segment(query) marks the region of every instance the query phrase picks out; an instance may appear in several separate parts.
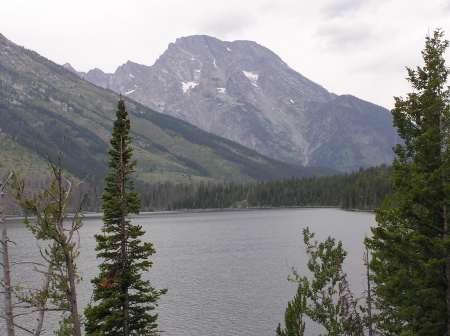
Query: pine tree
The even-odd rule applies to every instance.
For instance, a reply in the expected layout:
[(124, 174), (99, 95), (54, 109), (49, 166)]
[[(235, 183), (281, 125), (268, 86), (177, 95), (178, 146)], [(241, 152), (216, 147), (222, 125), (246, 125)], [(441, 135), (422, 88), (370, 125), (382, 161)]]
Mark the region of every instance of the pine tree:
[(397, 97), (395, 107), (392, 111), (394, 123), (404, 143), (395, 147), (396, 157), (393, 164), (393, 196), (387, 198), (377, 213), (376, 219), (379, 225), (373, 229), (373, 237), (366, 240), (366, 245), (373, 252), (370, 266), (374, 283), (374, 293), (378, 300), (380, 312), (377, 317), (379, 326), (389, 334), (408, 335), (450, 335), (450, 263), (448, 229), (448, 208), (450, 200), (450, 187), (449, 181), (450, 167), (449, 129), (450, 121), (449, 89), (445, 87), (449, 70), (445, 66), (444, 53), (449, 44), (448, 40), (443, 40), (443, 31), (437, 30), (433, 35), (426, 37), (426, 45), (422, 53), (425, 65), (414, 70), (408, 68), (409, 79), (414, 91), (405, 99)]
[(123, 98), (120, 97), (112, 134), (109, 164), (112, 171), (106, 178), (105, 192), (102, 197), (103, 203), (102, 208), (104, 212), (102, 234), (95, 236), (97, 243), (97, 257), (104, 260), (100, 265), (100, 274), (92, 281), (94, 285), (93, 299), (97, 304), (88, 306), (85, 311), (86, 319), (86, 335), (152, 335), (156, 333), (156, 326), (157, 314), (151, 314), (157, 303), (158, 297), (166, 291), (157, 291), (151, 286), (149, 281), (142, 279), (141, 273), (148, 271), (152, 264), (148, 259), (155, 251), (150, 243), (139, 240), (145, 233), (140, 226), (131, 224), (130, 214), (138, 214), (139, 210), (140, 200), (133, 191), (134, 186), (131, 177), (137, 162), (131, 160), (133, 150), (131, 146), (132, 139), (129, 135), (130, 123)]

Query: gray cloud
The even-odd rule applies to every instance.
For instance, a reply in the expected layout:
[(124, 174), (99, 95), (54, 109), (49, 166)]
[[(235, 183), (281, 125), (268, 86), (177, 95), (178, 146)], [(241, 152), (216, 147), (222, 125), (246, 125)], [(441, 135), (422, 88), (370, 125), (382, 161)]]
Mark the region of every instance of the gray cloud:
[(442, 8), (443, 12), (446, 12), (446, 14), (450, 13), (450, 2), (447, 1), (442, 4)]
[(364, 2), (368, 0), (340, 0), (338, 1), (334, 1), (330, 3), (323, 7), (322, 12), (323, 16), (328, 19), (331, 19), (345, 15), (350, 13), (350, 14), (360, 9)]
[(333, 51), (346, 51), (353, 48), (360, 48), (374, 40), (374, 36), (369, 25), (359, 24), (345, 25), (337, 23), (329, 23), (321, 25), (317, 28), (316, 34), (321, 40), (321, 44), (326, 50)]

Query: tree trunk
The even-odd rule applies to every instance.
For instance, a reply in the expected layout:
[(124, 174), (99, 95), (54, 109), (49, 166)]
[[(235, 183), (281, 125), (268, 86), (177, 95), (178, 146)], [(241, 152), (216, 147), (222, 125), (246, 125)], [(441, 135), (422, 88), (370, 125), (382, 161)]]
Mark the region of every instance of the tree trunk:
[[(40, 309), (38, 314), (37, 323), (34, 333), (34, 336), (40, 336), (41, 334), (44, 320), (45, 312), (45, 307), (47, 299), (46, 295), (40, 303), (41, 306), (37, 307)], [(51, 278), (52, 273), (51, 268), (50, 264), (45, 275), (43, 287), (42, 286), (43, 290), (47, 290), (49, 286)]]
[(71, 312), (74, 319), (73, 324), (74, 332), (75, 336), (81, 336), (81, 325), (79, 316), (78, 311), (78, 306), (77, 301), (75, 273), (73, 259), (69, 251), (66, 250), (66, 260), (68, 272), (71, 307)]
[[(445, 294), (447, 318), (446, 321), (446, 336), (450, 336), (450, 257), (448, 249), (444, 247), (445, 261), (446, 259), (445, 266), (445, 273), (446, 287)], [(446, 204), (443, 207), (443, 221), (444, 219), (443, 228), (443, 240), (445, 244), (448, 239), (448, 222)]]
[[(129, 291), (128, 293), (129, 287), (128, 280), (122, 280), (123, 286), (124, 286), (123, 291), (124, 296), (123, 307), (123, 318), (124, 336), (130, 336), (129, 319)], [(121, 227), (122, 239), (122, 244), (121, 248), (122, 258), (122, 272), (127, 268), (127, 242), (125, 228), (125, 220), (124, 213), (122, 213)]]
[(2, 235), (1, 242), (2, 246), (3, 264), (4, 288), (4, 306), (6, 325), (6, 336), (15, 336), (14, 323), (14, 319), (12, 303), (12, 294), (11, 285), (10, 268), (9, 255), (7, 230), (5, 213), (4, 204), (4, 200), (3, 202), (5, 196), (4, 189), (9, 180), (12, 175), (10, 175), (7, 180), (4, 184), (0, 184), (0, 213), (1, 217), (0, 220), (2, 228)]
[(365, 258), (366, 268), (367, 288), (367, 295), (366, 299), (367, 305), (367, 318), (368, 336), (373, 336), (373, 331), (372, 310), (372, 304), (371, 283), (370, 277), (369, 258), (369, 252), (367, 248), (366, 249), (366, 253)]
[[(119, 161), (120, 184), (121, 210), (121, 253), (122, 273), (127, 267), (127, 261), (128, 257), (127, 252), (127, 241), (128, 243), (126, 228), (126, 219), (125, 217), (126, 211), (125, 207), (126, 203), (125, 167), (124, 164), (124, 141), (123, 137), (120, 138)], [(124, 281), (122, 279), (124, 300), (123, 302), (124, 336), (130, 336), (129, 315), (129, 287), (128, 280)]]
[(125, 288), (124, 299), (124, 334), (125, 336), (129, 336), (130, 335), (129, 320), (129, 297), (128, 288)]
[[(443, 238), (444, 245), (445, 271), (444, 269), (446, 283), (445, 284), (446, 318), (446, 336), (450, 336), (450, 257), (449, 252), (447, 248), (448, 233), (448, 216), (445, 202), (442, 207), (443, 225)], [(447, 145), (445, 140), (447, 136), (447, 131), (444, 125), (444, 113), (442, 110), (439, 114), (439, 131), (441, 135), (440, 150), (440, 161), (441, 167), (445, 159), (444, 157), (447, 150)], [(444, 190), (446, 186), (446, 178), (445, 173), (441, 173), (441, 184)], [(439, 89), (439, 96), (443, 95)], [(444, 203), (446, 200), (444, 197)]]

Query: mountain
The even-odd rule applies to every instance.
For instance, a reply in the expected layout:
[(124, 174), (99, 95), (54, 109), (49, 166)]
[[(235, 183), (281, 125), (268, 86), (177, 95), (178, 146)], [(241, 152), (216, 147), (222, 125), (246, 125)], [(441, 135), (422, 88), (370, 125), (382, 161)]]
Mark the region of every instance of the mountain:
[(176, 39), (151, 67), (130, 62), (118, 67), (114, 74), (107, 74), (97, 68), (86, 73), (79, 73), (83, 78), (97, 85), (123, 94), (157, 111), (186, 121), (204, 130), (237, 142), (270, 157), (297, 164), (322, 166), (346, 171), (379, 164), (392, 162), (393, 155), (392, 148), (397, 143), (397, 134), (393, 126), (390, 112), (386, 109), (349, 95), (337, 96), (293, 70), (270, 50), (254, 42), (244, 41), (225, 42), (209, 36), (191, 36)]
[[(74, 73), (74, 69), (67, 69), (52, 62), (33, 51), (18, 46), (0, 34), (0, 176), (13, 169), (24, 168), (24, 174), (41, 177), (46, 174), (47, 152), (54, 160), (55, 148), (63, 143), (63, 164), (66, 170), (73, 175), (81, 178), (88, 174), (103, 178), (107, 171), (107, 151), (119, 95), (87, 82)], [(318, 168), (307, 168), (274, 160), (233, 142), (204, 131), (188, 123), (167, 115), (159, 113), (125, 97), (127, 109), (130, 115), (134, 150), (134, 158), (138, 161), (136, 178), (149, 182), (168, 181), (183, 182), (207, 179), (248, 180), (267, 180), (293, 176), (307, 176), (329, 174), (330, 170)]]

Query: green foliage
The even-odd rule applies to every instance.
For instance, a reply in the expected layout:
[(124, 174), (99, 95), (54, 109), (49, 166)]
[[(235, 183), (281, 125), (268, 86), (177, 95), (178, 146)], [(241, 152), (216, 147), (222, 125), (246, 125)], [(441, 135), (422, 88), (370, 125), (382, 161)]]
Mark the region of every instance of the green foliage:
[(102, 208), (104, 213), (102, 235), (96, 235), (98, 258), (104, 259), (100, 266), (100, 274), (91, 281), (94, 285), (93, 299), (97, 304), (88, 306), (85, 311), (86, 319), (86, 335), (146, 335), (155, 333), (157, 314), (151, 314), (160, 296), (165, 290), (157, 291), (151, 286), (149, 280), (142, 280), (142, 272), (147, 272), (152, 264), (148, 259), (155, 251), (150, 243), (140, 241), (144, 233), (141, 226), (133, 225), (129, 219), (130, 214), (139, 214), (140, 200), (133, 191), (134, 185), (131, 176), (137, 161), (131, 161), (133, 148), (131, 146), (132, 139), (129, 135), (130, 121), (122, 97), (118, 103), (118, 108), (112, 134), (109, 164), (112, 171), (106, 178), (105, 192), (101, 198), (104, 202)]
[(282, 329), (281, 324), (278, 324), (276, 331), (277, 336), (304, 336), (305, 329), (306, 325), (303, 321), (303, 316), (306, 312), (307, 307), (306, 302), (306, 298), (303, 294), (304, 290), (302, 286), (298, 286), (296, 295), (295, 295), (293, 300), (288, 302), (288, 305), (285, 312), (285, 320), (284, 318), (285, 327), (286, 328)]
[(373, 252), (370, 267), (373, 273), (374, 293), (377, 298), (379, 313), (376, 317), (379, 327), (388, 334), (397, 335), (450, 335), (450, 264), (448, 228), (448, 208), (450, 200), (450, 184), (448, 183), (450, 171), (449, 161), (450, 91), (445, 86), (450, 70), (445, 67), (443, 55), (450, 42), (443, 40), (443, 32), (438, 30), (426, 38), (426, 45), (422, 53), (425, 65), (414, 70), (408, 68), (409, 79), (413, 88), (413, 93), (408, 94), (407, 99), (396, 98), (396, 104), (392, 112), (400, 136), (404, 141), (404, 145), (398, 145), (395, 149), (396, 156), (393, 166), (393, 196), (387, 198), (377, 213), (376, 219), (379, 225), (373, 229), (373, 237), (366, 240), (366, 245)]
[(286, 310), (285, 319), (286, 328), (283, 330), (278, 324), (277, 335), (282, 336), (297, 336), (304, 335), (305, 325), (303, 321), (303, 315), (307, 316), (313, 321), (323, 326), (327, 331), (327, 336), (358, 335), (363, 335), (363, 322), (357, 310), (357, 302), (350, 290), (345, 274), (341, 268), (347, 253), (344, 250), (340, 241), (336, 244), (335, 240), (329, 236), (324, 242), (311, 241), (315, 236), (307, 228), (302, 231), (308, 257), (308, 268), (312, 275), (311, 281), (307, 276), (300, 276), (293, 268), (294, 281), (298, 283), (297, 293), (293, 301), (289, 302)]

